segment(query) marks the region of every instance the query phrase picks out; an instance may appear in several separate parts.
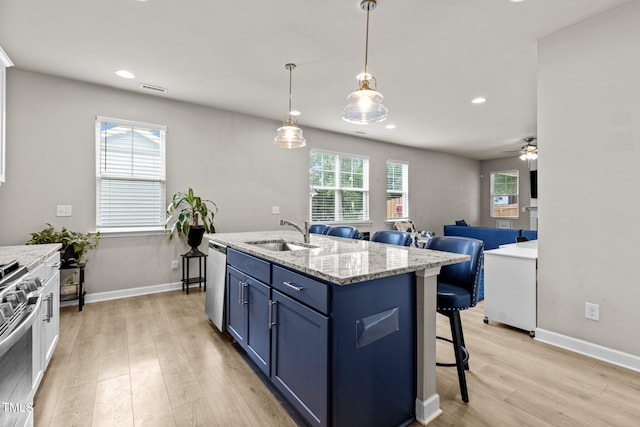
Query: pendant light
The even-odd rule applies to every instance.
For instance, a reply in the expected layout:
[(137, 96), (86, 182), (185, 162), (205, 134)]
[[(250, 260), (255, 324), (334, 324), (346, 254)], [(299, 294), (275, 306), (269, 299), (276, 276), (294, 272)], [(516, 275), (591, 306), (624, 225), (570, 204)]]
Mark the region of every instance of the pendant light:
[(376, 90), (376, 79), (367, 71), (368, 63), (368, 44), (369, 22), (369, 13), (377, 7), (377, 0), (362, 0), (359, 7), (367, 13), (366, 25), (365, 64), (363, 73), (357, 76), (359, 84), (359, 88), (350, 94), (347, 98), (346, 104), (342, 112), (342, 117), (345, 121), (356, 124), (374, 124), (385, 120), (388, 115), (388, 110), (383, 103), (384, 98), (382, 94)]
[(274, 144), (286, 148), (297, 148), (306, 146), (306, 141), (303, 135), (303, 131), (298, 127), (295, 119), (292, 115), (291, 103), (292, 97), (291, 85), (292, 77), (292, 70), (296, 68), (296, 65), (292, 63), (288, 63), (284, 67), (289, 70), (289, 106), (287, 118), (282, 127), (278, 128), (276, 137), (274, 139)]

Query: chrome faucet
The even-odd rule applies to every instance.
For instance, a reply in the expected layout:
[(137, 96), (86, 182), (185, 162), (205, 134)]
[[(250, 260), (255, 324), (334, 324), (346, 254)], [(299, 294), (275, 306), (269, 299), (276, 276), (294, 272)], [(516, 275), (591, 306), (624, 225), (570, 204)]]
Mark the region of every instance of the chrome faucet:
[(284, 219), (280, 219), (280, 225), (289, 225), (293, 227), (303, 234), (304, 240), (305, 243), (309, 243), (310, 239), (309, 232), (309, 223), (306, 221), (304, 221), (304, 227), (302, 227), (297, 224)]

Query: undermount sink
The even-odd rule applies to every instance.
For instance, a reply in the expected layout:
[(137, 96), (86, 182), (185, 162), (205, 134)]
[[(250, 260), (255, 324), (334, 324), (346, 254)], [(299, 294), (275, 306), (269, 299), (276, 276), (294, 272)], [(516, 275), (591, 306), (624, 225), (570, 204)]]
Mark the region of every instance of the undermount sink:
[(298, 242), (291, 242), (283, 240), (271, 240), (267, 241), (260, 241), (244, 242), (249, 244), (265, 249), (273, 251), (292, 251), (307, 250), (317, 248), (319, 248), (316, 246)]

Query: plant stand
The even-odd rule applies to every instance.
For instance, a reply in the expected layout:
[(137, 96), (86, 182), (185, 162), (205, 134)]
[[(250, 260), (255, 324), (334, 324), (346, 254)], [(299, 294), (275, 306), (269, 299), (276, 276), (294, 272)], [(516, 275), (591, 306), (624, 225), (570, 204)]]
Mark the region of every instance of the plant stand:
[(82, 312), (84, 304), (84, 299), (86, 292), (84, 288), (85, 273), (84, 273), (86, 262), (83, 262), (76, 266), (61, 266), (59, 270), (65, 270), (78, 269), (78, 275), (77, 292), (73, 294), (60, 295), (60, 300), (61, 302), (74, 300), (78, 299), (78, 310)]
[[(204, 291), (206, 292), (206, 283), (207, 270), (206, 261), (207, 255), (199, 251), (192, 251), (189, 252), (182, 255), (182, 290), (186, 290), (186, 294), (189, 295), (189, 285), (193, 283), (198, 283), (200, 289), (201, 288), (204, 283)], [(198, 276), (194, 277), (190, 277), (190, 261), (193, 259), (198, 259)]]

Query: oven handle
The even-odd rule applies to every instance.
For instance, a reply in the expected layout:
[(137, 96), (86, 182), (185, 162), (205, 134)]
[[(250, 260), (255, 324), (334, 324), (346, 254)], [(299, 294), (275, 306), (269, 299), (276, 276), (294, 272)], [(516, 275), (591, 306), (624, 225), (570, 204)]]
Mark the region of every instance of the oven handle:
[(37, 300), (35, 304), (31, 304), (33, 307), (33, 309), (23, 321), (5, 338), (0, 342), (0, 357), (2, 357), (7, 351), (11, 349), (13, 345), (17, 343), (22, 336), (33, 326), (34, 322), (40, 311), (41, 301), (41, 296), (38, 296)]

